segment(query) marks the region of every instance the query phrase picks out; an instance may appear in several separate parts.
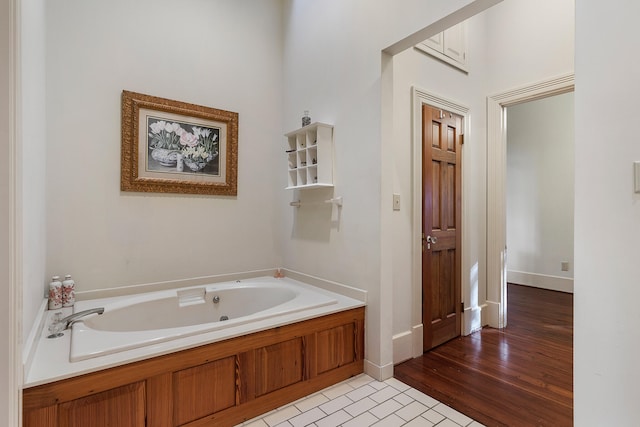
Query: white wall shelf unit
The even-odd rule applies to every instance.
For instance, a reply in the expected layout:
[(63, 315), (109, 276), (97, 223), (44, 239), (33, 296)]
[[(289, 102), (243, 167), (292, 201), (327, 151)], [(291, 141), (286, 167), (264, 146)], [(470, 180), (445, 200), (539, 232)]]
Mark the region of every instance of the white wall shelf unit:
[(285, 189), (298, 189), (329, 188), (333, 187), (333, 126), (321, 123), (313, 123), (284, 135), (287, 139), (286, 152), (288, 159), (288, 185)]

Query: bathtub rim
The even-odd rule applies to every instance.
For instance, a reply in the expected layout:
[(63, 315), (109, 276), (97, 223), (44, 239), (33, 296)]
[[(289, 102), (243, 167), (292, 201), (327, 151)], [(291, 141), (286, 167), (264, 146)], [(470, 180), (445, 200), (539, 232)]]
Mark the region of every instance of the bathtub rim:
[[(132, 295), (124, 295), (132, 299), (126, 300), (122, 299), (123, 296), (117, 297), (102, 298), (96, 299), (105, 303), (105, 314), (107, 314), (106, 309), (108, 305), (109, 311), (114, 311), (121, 310), (134, 305), (155, 301), (175, 298), (179, 300), (181, 296), (172, 294), (174, 291), (178, 293), (183, 290), (197, 289), (204, 288), (204, 293), (205, 297), (214, 292), (216, 285), (224, 284), (227, 282), (220, 282), (220, 283), (183, 288), (164, 290)], [(108, 332), (134, 332), (137, 330), (119, 331), (97, 328), (93, 326), (91, 321), (98, 319), (92, 315), (86, 318), (89, 322), (80, 321), (74, 324), (84, 323), (90, 329)], [(251, 282), (247, 283), (243, 280), (236, 288), (246, 288), (251, 287)], [(91, 300), (81, 300), (79, 306), (79, 310), (91, 308), (93, 307), (84, 307), (84, 303)], [(295, 295), (290, 300), (284, 301), (286, 302), (293, 299), (297, 296)], [(193, 304), (188, 302), (184, 305), (189, 305)], [(172, 329), (170, 328), (157, 328), (160, 329)], [(149, 298), (145, 297), (149, 293)], [(196, 304), (201, 304), (198, 301)], [(140, 332), (146, 329), (141, 329)], [(208, 302), (202, 301), (206, 304)]]
[[(217, 340), (209, 337), (210, 333), (169, 341), (176, 344), (172, 349), (157, 348), (166, 343), (126, 351), (120, 353), (73, 363), (68, 362), (71, 333), (55, 340), (46, 340), (47, 330), (53, 311), (47, 310), (46, 304), (43, 304), (43, 321), (34, 326), (38, 332), (31, 334), (36, 342), (24, 344), (32, 350), (27, 358), (29, 363), (24, 365), (23, 378), (23, 387), (27, 388), (73, 377), (92, 372), (200, 346)], [(331, 306), (332, 310), (313, 309), (303, 318), (293, 321), (283, 318), (280, 324), (273, 327), (348, 310), (367, 306), (367, 291), (284, 268), (278, 268), (233, 274), (227, 274), (175, 281), (180, 288), (200, 284), (209, 279), (211, 283), (255, 278), (262, 276), (273, 276), (278, 269), (288, 278), (300, 282), (301, 286), (308, 286), (337, 295), (339, 302)], [(107, 297), (129, 295), (157, 290), (170, 289), (170, 282), (158, 282), (158, 284), (147, 284), (123, 287), (98, 291), (79, 292), (82, 295), (100, 295)], [(72, 313), (72, 308), (62, 308), (61, 312), (65, 316)], [(101, 363), (89, 363), (96, 360)], [(72, 370), (68, 365), (75, 365)], [(110, 359), (106, 362), (105, 357)]]
[(76, 301), (114, 297), (181, 288), (185, 288), (209, 284), (238, 280), (246, 280), (266, 276), (273, 276), (279, 271), (286, 277), (316, 287), (367, 303), (367, 291), (334, 281), (321, 278), (316, 276), (285, 268), (272, 268), (268, 269), (254, 270), (245, 272), (203, 276), (192, 278), (163, 281), (132, 285), (124, 285), (95, 290), (75, 292)]
[[(254, 324), (270, 323), (270, 319), (299, 313), (304, 316), (303, 312), (316, 308), (321, 309), (338, 303), (337, 299), (324, 292), (318, 292), (318, 288), (304, 286), (301, 282), (288, 278), (281, 281), (269, 276), (257, 278), (203, 285), (186, 289), (203, 289), (205, 295), (227, 290), (246, 289), (273, 288), (293, 292), (293, 298), (259, 311), (224, 322), (209, 322), (164, 328), (122, 331), (96, 328), (91, 325), (91, 320), (100, 321), (103, 316), (92, 315), (87, 318), (88, 322), (81, 320), (75, 323), (70, 331), (71, 339), (69, 361), (73, 363), (139, 348), (159, 344), (216, 331), (224, 336), (224, 331), (233, 328), (246, 328), (250, 334), (255, 330)], [(179, 289), (172, 289), (141, 294), (103, 299), (82, 301), (76, 311), (100, 306), (105, 308), (105, 313), (131, 307), (143, 303), (178, 298)]]

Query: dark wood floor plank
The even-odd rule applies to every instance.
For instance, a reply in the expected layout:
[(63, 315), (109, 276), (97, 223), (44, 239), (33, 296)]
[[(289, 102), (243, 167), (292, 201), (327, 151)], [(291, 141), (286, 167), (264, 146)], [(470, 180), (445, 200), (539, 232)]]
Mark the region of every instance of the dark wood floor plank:
[[(495, 425), (509, 425), (513, 426), (530, 425), (563, 425), (556, 423), (567, 410), (566, 406), (561, 405), (535, 393), (522, 393), (522, 389), (516, 388), (500, 379), (486, 376), (479, 372), (463, 371), (446, 360), (439, 360), (435, 357), (429, 360), (429, 371), (430, 379), (437, 378), (431, 387), (440, 390), (448, 390), (447, 394), (433, 397), (488, 426)], [(475, 396), (482, 396), (482, 399), (476, 399)], [(532, 421), (527, 424), (526, 420)]]
[(405, 362), (395, 367), (395, 377), (400, 380), (488, 426), (573, 426), (573, 295), (509, 284), (508, 289), (508, 327), (501, 330), (486, 328), (469, 336), (455, 339), (436, 348), (420, 357)]
[(531, 364), (539, 366), (549, 361), (538, 358), (523, 357), (519, 361), (517, 356), (510, 356), (510, 362), (506, 364), (497, 360), (489, 355), (472, 362), (466, 359), (461, 359), (456, 355), (452, 356), (448, 349), (442, 349), (440, 353), (433, 355), (443, 358), (461, 370), (477, 371), (484, 376), (493, 378), (515, 387), (535, 393), (546, 395), (564, 405), (571, 407), (573, 397), (571, 392), (566, 392), (572, 388), (572, 381), (566, 382), (567, 372), (563, 369), (549, 367), (539, 370), (529, 370)]

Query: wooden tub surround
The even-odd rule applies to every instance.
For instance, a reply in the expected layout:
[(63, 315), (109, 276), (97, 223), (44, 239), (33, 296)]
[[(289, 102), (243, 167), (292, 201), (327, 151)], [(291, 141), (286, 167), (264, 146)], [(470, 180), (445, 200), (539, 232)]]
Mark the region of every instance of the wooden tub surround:
[(25, 389), (23, 393), (24, 427), (114, 427), (233, 426), (331, 385), (363, 372), (364, 342), (364, 306), (336, 313), (178, 352)]

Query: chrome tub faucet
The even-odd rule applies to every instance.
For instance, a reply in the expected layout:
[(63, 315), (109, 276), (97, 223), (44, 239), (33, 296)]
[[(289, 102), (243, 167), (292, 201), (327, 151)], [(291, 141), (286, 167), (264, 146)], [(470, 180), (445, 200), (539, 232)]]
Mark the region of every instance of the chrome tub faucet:
[(78, 312), (61, 319), (60, 318), (61, 313), (56, 313), (53, 319), (53, 323), (49, 326), (49, 330), (50, 334), (47, 338), (55, 338), (63, 336), (62, 331), (70, 328), (74, 322), (78, 321), (82, 318), (91, 314), (96, 314), (100, 315), (104, 313), (104, 307), (99, 307)]
[(100, 315), (104, 313), (104, 307), (99, 307), (78, 312), (68, 316), (60, 320), (60, 324), (64, 325), (63, 330), (68, 329), (73, 323), (77, 321), (81, 318), (91, 314), (98, 314)]

